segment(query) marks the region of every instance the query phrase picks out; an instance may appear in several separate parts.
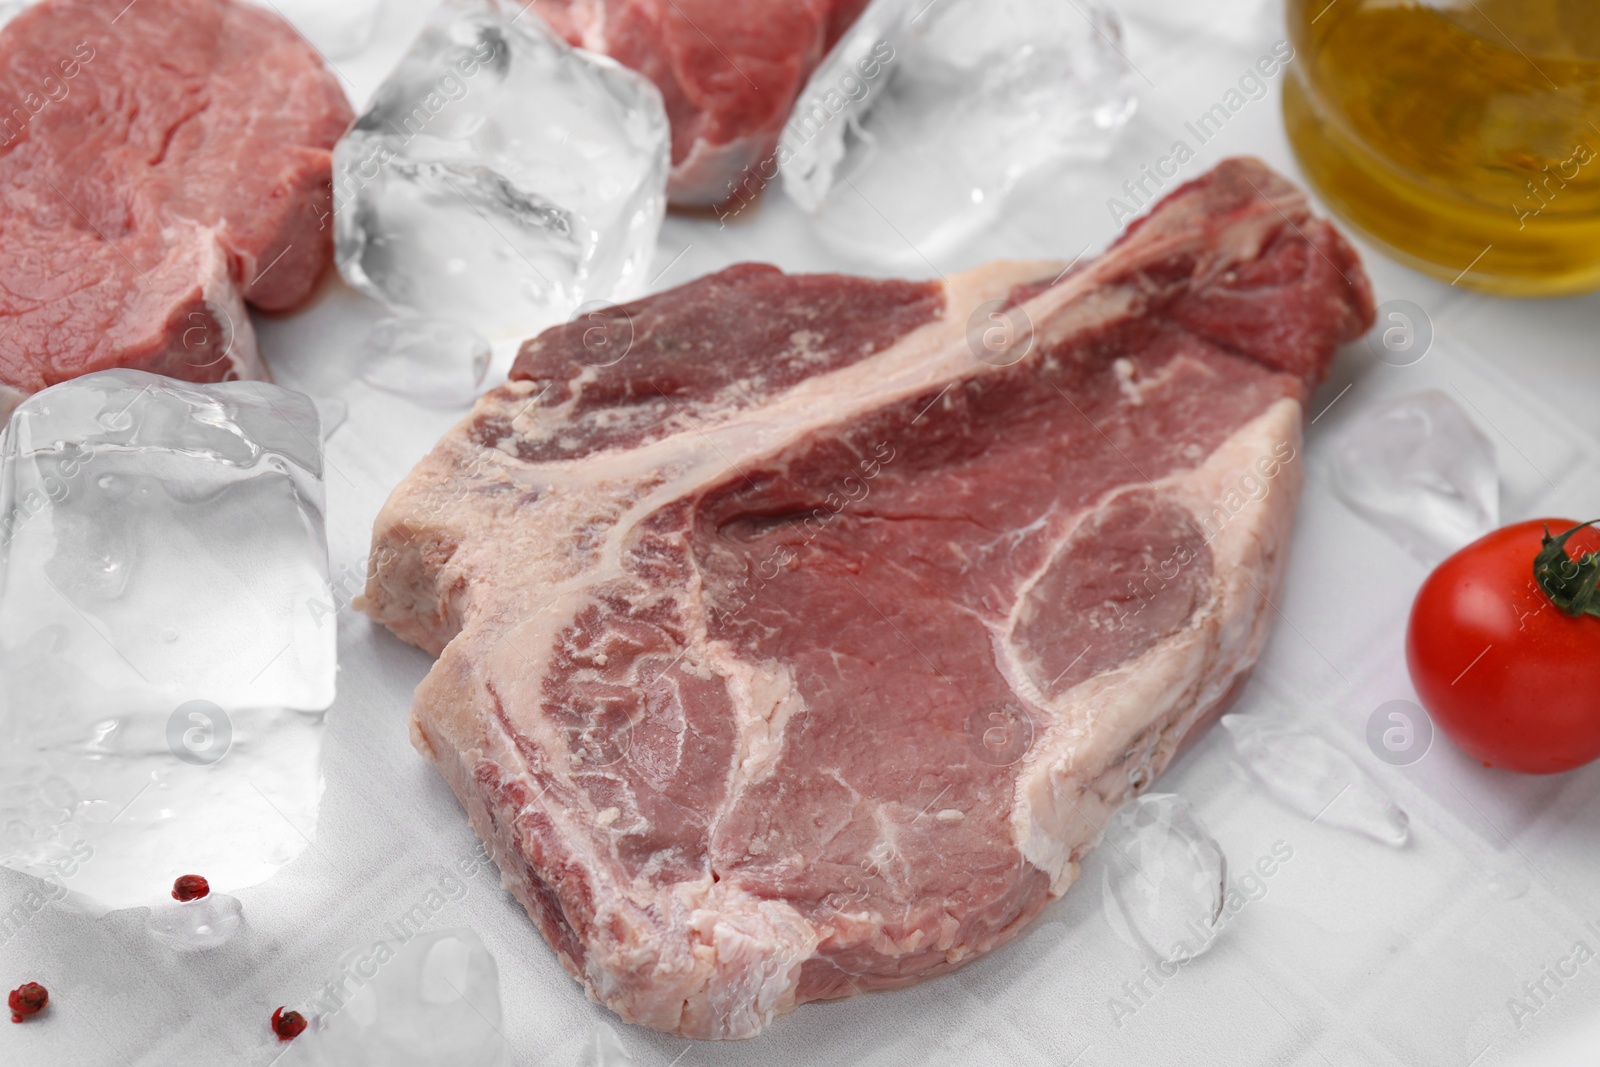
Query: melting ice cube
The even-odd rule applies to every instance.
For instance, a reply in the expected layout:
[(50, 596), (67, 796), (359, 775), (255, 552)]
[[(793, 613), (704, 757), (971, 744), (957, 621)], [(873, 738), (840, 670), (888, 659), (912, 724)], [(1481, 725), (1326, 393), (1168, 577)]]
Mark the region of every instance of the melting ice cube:
[(316, 1018), (312, 1030), (300, 1037), (280, 1061), (284, 1067), (498, 1067), (506, 1061), (507, 1044), (500, 1032), (502, 1013), (496, 962), (472, 930), (457, 928), (421, 933), (404, 942), (391, 939), (362, 946), (343, 955), (315, 1002)]
[(422, 317), (387, 318), (376, 325), (363, 341), (359, 357), (361, 377), (368, 383), (426, 405), (440, 407), (462, 407), (471, 405), (484, 381), (491, 357), (490, 343), (469, 327), (454, 320)]
[(143, 904), (187, 870), (206, 870), (219, 890), (258, 883), (304, 848), (317, 800), (320, 719), (291, 709), (320, 710), (333, 699), (336, 650), (329, 591), (318, 419), (309, 398), (265, 383), (192, 384), (122, 369), (86, 376), (35, 394), (19, 406), (0, 441), (0, 780), (12, 785), (0, 795), (0, 863), (40, 876), (106, 908)]
[(1280, 801), (1311, 820), (1352, 830), (1389, 845), (1403, 846), (1409, 838), (1409, 817), (1384, 790), (1371, 780), (1348, 755), (1313, 734), (1263, 721), (1258, 715), (1228, 714), (1221, 719), (1243, 764)]
[(954, 248), (998, 216), (1002, 200), (1025, 175), (1068, 158), (1101, 158), (1134, 109), (1116, 16), (1103, 6), (1042, 0), (875, 0), (811, 77), (785, 128), (777, 158), (788, 195), (814, 216), (822, 237), (845, 253), (890, 264), (916, 263)]
[(1354, 422), (1333, 455), (1334, 490), (1343, 502), (1423, 561), (1432, 564), (1495, 528), (1499, 522), (1498, 477), (1494, 446), (1457, 403), (1444, 392), (1428, 391), (1378, 404)]
[(1211, 946), (1223, 904), (1227, 862), (1221, 848), (1200, 823), (1185, 800), (1173, 794), (1148, 793), (1128, 801), (1107, 826), (1101, 852), (1107, 858), (1102, 884), (1105, 915), (1123, 941), (1160, 959), (1183, 961), (1199, 955)]
[(538, 16), (510, 0), (450, 0), (437, 9), (413, 45), (336, 148), (334, 159), (335, 234), (338, 267), (352, 286), (397, 308), (467, 321), (493, 339), (527, 334), (564, 319), (585, 300), (630, 298), (642, 288), (663, 215), (669, 156), (669, 130), (659, 91), (646, 79), (608, 59), (569, 47)]
[(0, 443), (0, 647), (14, 653), (41, 641), (40, 666), (57, 668), (61, 692), (48, 695), (82, 714), (168, 713), (188, 699), (204, 698), (227, 708), (261, 707), (326, 708), (334, 698), (335, 630), (309, 608), (328, 596), (319, 419), (310, 398), (266, 383), (241, 381), (203, 387), (126, 369), (82, 377), (35, 394), (17, 408)]

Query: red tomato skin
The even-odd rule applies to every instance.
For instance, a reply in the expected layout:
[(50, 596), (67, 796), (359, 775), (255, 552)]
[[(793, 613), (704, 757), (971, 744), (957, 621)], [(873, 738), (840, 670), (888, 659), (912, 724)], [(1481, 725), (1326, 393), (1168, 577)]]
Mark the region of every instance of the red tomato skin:
[[(1542, 774), (1568, 771), (1600, 757), (1600, 618), (1562, 614), (1533, 581), (1533, 564), (1546, 526), (1557, 536), (1578, 523), (1553, 517), (1514, 524), (1491, 533), (1446, 559), (1423, 583), (1412, 608), (1406, 642), (1408, 669), (1422, 704), (1438, 727), (1463, 751), (1487, 765), (1520, 772)], [(1600, 533), (1589, 527), (1566, 544), (1571, 557), (1600, 549)]]

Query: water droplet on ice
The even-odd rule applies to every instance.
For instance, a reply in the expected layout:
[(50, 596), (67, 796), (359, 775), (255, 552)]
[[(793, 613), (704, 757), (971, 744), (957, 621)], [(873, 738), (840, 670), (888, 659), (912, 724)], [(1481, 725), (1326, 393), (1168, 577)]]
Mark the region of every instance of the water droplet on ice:
[(1494, 895), (1504, 900), (1514, 900), (1525, 894), (1530, 887), (1530, 880), (1527, 874), (1518, 869), (1508, 868), (1499, 871), (1492, 875), (1489, 882), (1489, 888)]
[(1371, 780), (1349, 756), (1314, 734), (1287, 727), (1273, 725), (1254, 715), (1228, 714), (1221, 719), (1243, 764), (1277, 799), (1314, 821), (1351, 830), (1393, 846), (1403, 846), (1409, 838), (1409, 817), (1381, 787)]
[(1498, 477), (1494, 445), (1449, 395), (1433, 390), (1377, 404), (1357, 419), (1337, 446), (1333, 457), (1334, 491), (1349, 508), (1386, 533), (1424, 563), (1435, 563), (1499, 525)]
[(83, 801), (79, 809), (79, 816), (82, 821), (89, 824), (102, 825), (109, 824), (117, 813), (116, 806), (109, 801), (97, 799)]
[(1200, 823), (1185, 800), (1173, 794), (1151, 793), (1129, 800), (1109, 822), (1100, 854), (1106, 859), (1102, 884), (1104, 912), (1118, 938), (1155, 958), (1185, 960), (1203, 953), (1212, 944), (1225, 893), (1226, 859), (1220, 847)]
[(242, 922), (242, 906), (235, 897), (214, 892), (201, 899), (185, 902), (162, 903), (152, 908), (146, 923), (147, 933), (173, 951), (182, 953), (202, 951), (219, 947), (234, 936)]
[(98, 424), (107, 431), (118, 432), (126, 430), (132, 427), (134, 420), (133, 416), (127, 409), (121, 410), (108, 410), (101, 413), (97, 419)]
[(475, 400), (489, 366), (491, 351), (488, 342), (470, 327), (449, 319), (419, 317), (387, 318), (374, 327), (361, 346), (361, 377), (371, 385), (429, 406), (449, 408), (467, 406)]

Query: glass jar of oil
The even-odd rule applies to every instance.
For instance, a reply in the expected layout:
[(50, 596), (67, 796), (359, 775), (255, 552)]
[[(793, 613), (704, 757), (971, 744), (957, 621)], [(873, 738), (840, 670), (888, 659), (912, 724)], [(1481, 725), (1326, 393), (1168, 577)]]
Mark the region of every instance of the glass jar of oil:
[(1600, 0), (1287, 0), (1290, 32), (1296, 55), (1284, 83), (1285, 122), (1304, 172), (1335, 213), (1404, 263), (1452, 283), (1509, 295), (1555, 295), (1600, 290)]

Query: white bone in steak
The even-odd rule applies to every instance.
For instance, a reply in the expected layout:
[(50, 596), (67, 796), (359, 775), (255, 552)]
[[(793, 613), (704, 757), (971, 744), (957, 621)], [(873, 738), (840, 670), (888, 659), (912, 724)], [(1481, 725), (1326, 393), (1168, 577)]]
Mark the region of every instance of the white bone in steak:
[(1290, 185), (1254, 160), (1233, 160), (1175, 192), (1099, 259), (1064, 274), (1056, 263), (1000, 263), (931, 283), (788, 274), (743, 264), (527, 343), (508, 384), (488, 394), (395, 491), (378, 519), (366, 611), (440, 660), (415, 695), (414, 742), (446, 776), (514, 891), (563, 962), (593, 996), (629, 1021), (698, 1038), (746, 1038), (797, 1003), (904, 985), (944, 972), (1008, 940), (1070, 883), (1110, 812), (1163, 769), (1185, 733), (1223, 701), (1263, 647), (1299, 490), (1302, 407), (1339, 344), (1359, 336), (1372, 321), (1371, 293), (1354, 253)]

